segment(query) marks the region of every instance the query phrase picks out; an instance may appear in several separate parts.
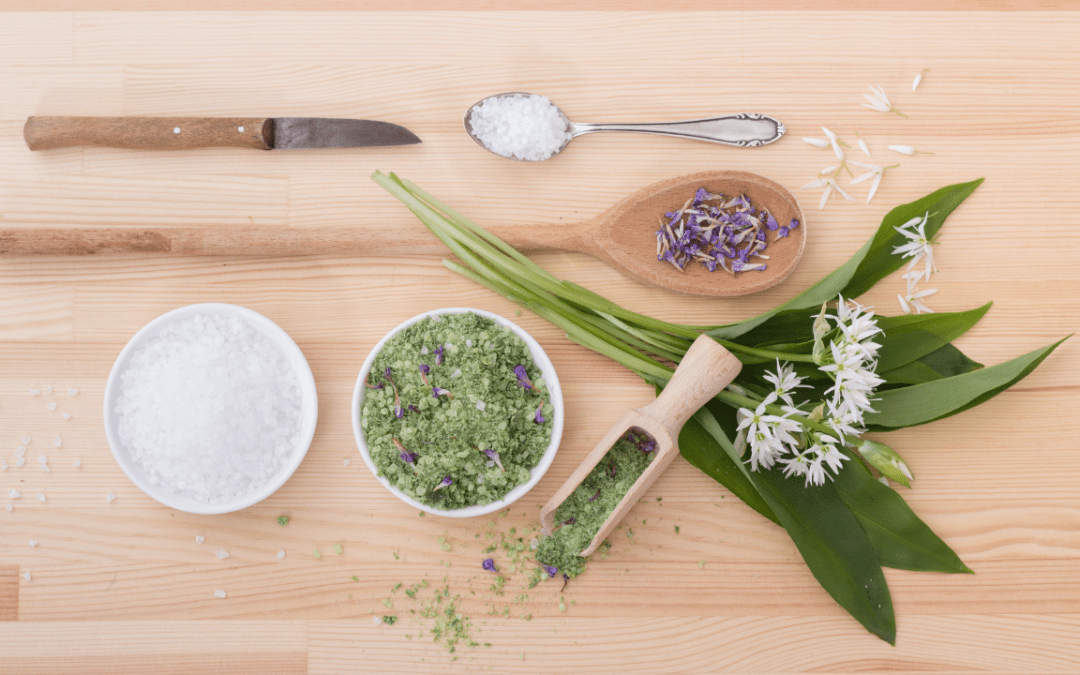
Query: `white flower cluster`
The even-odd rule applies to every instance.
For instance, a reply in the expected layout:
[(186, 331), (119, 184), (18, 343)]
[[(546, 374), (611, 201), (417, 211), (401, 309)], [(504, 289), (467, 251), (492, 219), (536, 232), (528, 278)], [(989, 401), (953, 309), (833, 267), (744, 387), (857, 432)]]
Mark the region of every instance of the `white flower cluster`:
[[(876, 375), (877, 355), (880, 345), (872, 341), (880, 332), (873, 313), (853, 303), (849, 305), (841, 296), (836, 315), (826, 315), (824, 310), (815, 325), (815, 340), (823, 346), (814, 350), (821, 363), (818, 368), (833, 378), (833, 386), (826, 391), (826, 400), (808, 415), (795, 404), (792, 395), (796, 389), (806, 387), (790, 363), (777, 363), (777, 371), (766, 373), (765, 378), (774, 388), (754, 410), (739, 408), (737, 415), (739, 420), (736, 448), (741, 455), (749, 445), (751, 470), (768, 469), (778, 463), (784, 466), (784, 477), (803, 476), (807, 485), (822, 485), (828, 475), (826, 467), (837, 475), (847, 457), (839, 446), (853, 443), (864, 430), (864, 415), (872, 410), (873, 393), (884, 381)], [(782, 415), (770, 414), (767, 407), (781, 401)], [(819, 422), (832, 430), (826, 433), (808, 426), (810, 421)], [(827, 335), (832, 335), (826, 351), (823, 338)]]
[[(898, 294), (897, 298), (905, 314), (910, 314), (913, 309), (918, 315), (924, 312), (933, 313), (921, 300), (937, 292), (937, 289), (918, 291), (917, 285), (922, 278), (929, 280), (931, 273), (938, 272), (933, 256), (933, 242), (926, 236), (925, 229), (929, 215), (928, 211), (924, 216), (911, 219), (901, 226), (894, 229), (908, 239), (908, 243), (894, 248), (892, 253), (912, 258), (903, 277), (907, 282), (907, 296)], [(917, 271), (912, 269), (920, 260), (925, 258), (924, 271)]]

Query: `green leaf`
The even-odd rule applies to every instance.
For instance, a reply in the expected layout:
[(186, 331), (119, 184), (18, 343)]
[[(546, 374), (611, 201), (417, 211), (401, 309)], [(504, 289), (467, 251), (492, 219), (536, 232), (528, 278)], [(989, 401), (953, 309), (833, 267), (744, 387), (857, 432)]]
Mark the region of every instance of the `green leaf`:
[(937, 350), (963, 334), (982, 318), (993, 303), (988, 303), (981, 307), (964, 312), (905, 315), (894, 317), (878, 317), (878, 326), (884, 333), (878, 340), (880, 344), (878, 370), (882, 372), (894, 369), (916, 360)]
[(974, 371), (980, 369), (983, 365), (972, 360), (951, 344), (947, 344), (917, 360), (900, 367), (887, 371), (879, 371), (879, 375), (890, 384), (919, 384)]
[(879, 392), (875, 406), (877, 412), (866, 415), (866, 422), (870, 431), (884, 431), (923, 424), (956, 414), (990, 399), (1022, 379), (1035, 368), (1065, 339), (998, 365), (963, 374), (915, 385)]
[[(916, 215), (921, 216), (928, 211), (932, 212), (925, 230), (930, 237), (937, 232), (945, 219), (984, 179), (980, 178), (976, 181), (944, 187), (914, 202), (896, 207), (886, 215), (873, 238), (865, 243), (847, 262), (798, 296), (774, 309), (751, 319), (710, 329), (707, 333), (713, 337), (730, 340), (745, 334), (787, 311), (818, 307), (823, 303), (835, 299), (840, 293), (849, 298), (858, 297), (878, 281), (903, 265), (903, 259), (891, 253), (893, 247), (901, 244), (905, 239), (893, 229)], [(779, 321), (789, 321), (786, 316)]]
[[(732, 459), (733, 447), (730, 455), (715, 436), (708, 432), (695, 415), (683, 427), (678, 440), (680, 454), (691, 464), (724, 486), (736, 496), (760, 514), (779, 525), (779, 520), (751, 482), (741, 464)], [(725, 442), (730, 446), (730, 440), (724, 437)], [(711, 414), (705, 409), (701, 409), (707, 415)]]
[(910, 508), (896, 491), (874, 479), (866, 468), (856, 458), (848, 462), (834, 481), (835, 489), (862, 527), (873, 547), (881, 565), (897, 569), (954, 573), (971, 572), (950, 547), (933, 532)]
[(860, 296), (881, 280), (910, 261), (892, 253), (895, 247), (908, 243), (908, 239), (894, 229), (914, 218), (929, 214), (924, 231), (928, 239), (933, 239), (940, 229), (948, 215), (974, 191), (985, 180), (981, 178), (971, 182), (953, 185), (942, 188), (916, 201), (895, 207), (884, 218), (866, 254), (861, 260), (853, 276), (841, 293), (846, 297), (855, 298)]
[(784, 478), (781, 471), (773, 470), (750, 473), (752, 479), (798, 548), (804, 560), (820, 584), (834, 599), (869, 631), (891, 644), (895, 644), (895, 617), (887, 584), (875, 550), (862, 526), (841, 498), (831, 482), (818, 486), (804, 487), (803, 481)]

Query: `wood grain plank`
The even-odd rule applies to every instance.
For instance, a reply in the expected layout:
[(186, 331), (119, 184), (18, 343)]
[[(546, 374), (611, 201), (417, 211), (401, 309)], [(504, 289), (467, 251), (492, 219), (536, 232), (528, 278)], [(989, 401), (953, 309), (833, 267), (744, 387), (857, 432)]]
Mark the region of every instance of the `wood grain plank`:
[(167, 675), (190, 673), (206, 674), (229, 673), (260, 675), (298, 675), (307, 673), (307, 624), (297, 621), (260, 621), (245, 625), (232, 622), (197, 622), (165, 621), (150, 624), (132, 621), (107, 622), (52, 622), (8, 624), (0, 631), (6, 650), (0, 673), (68, 673), (80, 675), (151, 672)]
[[(316, 3), (293, 0), (257, 0), (250, 2), (227, 0), (219, 3), (202, 1), (182, 3), (177, 0), (104, 0), (89, 4), (84, 0), (3, 0), (0, 4), (0, 11), (56, 12), (61, 11), (227, 11), (231, 10), (329, 12), (354, 11), (431, 11), (432, 3), (421, 0), (408, 0), (393, 2), (386, 0), (323, 0)], [(510, 6), (494, 0), (443, 0), (437, 5), (440, 10), (471, 11), (638, 11), (690, 12), (702, 10), (703, 3), (693, 0), (587, 0), (576, 2), (569, 0), (521, 0)], [(1071, 11), (1077, 8), (1067, 0), (947, 0), (936, 2), (929, 0), (876, 0), (859, 4), (859, 12), (888, 11), (959, 12), (983, 11), (1004, 12), (1033, 11)], [(726, 11), (849, 11), (851, 6), (843, 0), (764, 0), (756, 3), (746, 0), (733, 0), (724, 4)]]
[(17, 621), (19, 617), (19, 600), (20, 570), (18, 565), (0, 565), (0, 621), (5, 622)]

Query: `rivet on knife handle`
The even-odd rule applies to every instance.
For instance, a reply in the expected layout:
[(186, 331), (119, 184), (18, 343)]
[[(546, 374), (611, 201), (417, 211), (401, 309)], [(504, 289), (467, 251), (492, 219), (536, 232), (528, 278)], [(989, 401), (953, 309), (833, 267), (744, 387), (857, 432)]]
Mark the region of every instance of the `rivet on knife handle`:
[(45, 150), (77, 146), (100, 146), (128, 149), (169, 150), (214, 147), (236, 147), (269, 150), (273, 147), (273, 118), (137, 117), (79, 117), (33, 116), (28, 118), (24, 128), (24, 138), (30, 150)]

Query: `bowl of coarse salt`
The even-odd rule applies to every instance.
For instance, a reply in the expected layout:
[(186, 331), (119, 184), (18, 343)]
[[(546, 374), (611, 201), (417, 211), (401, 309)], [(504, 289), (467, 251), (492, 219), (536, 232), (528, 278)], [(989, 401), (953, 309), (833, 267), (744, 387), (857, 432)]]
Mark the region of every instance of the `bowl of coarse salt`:
[(145, 325), (123, 348), (110, 373), (105, 391), (104, 418), (107, 441), (121, 469), (143, 492), (165, 505), (188, 513), (217, 514), (240, 510), (267, 498), (289, 479), (305, 456), (314, 434), (318, 413), (317, 395), (313, 375), (302, 352), (286, 332), (265, 316), (240, 306), (208, 302), (174, 309)]

